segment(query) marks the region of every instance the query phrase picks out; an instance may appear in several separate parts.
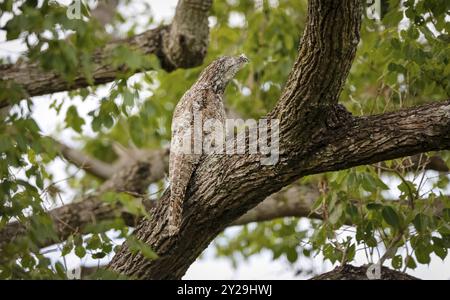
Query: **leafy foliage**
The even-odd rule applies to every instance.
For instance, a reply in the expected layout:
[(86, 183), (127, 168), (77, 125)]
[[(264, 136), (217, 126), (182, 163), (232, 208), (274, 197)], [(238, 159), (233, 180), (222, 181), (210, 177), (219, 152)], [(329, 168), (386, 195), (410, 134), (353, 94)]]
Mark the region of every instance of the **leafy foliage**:
[[(295, 58), (306, 16), (306, 1), (290, 0), (266, 1), (241, 0), (237, 1), (215, 1), (210, 18), (211, 38), (207, 56), (202, 67), (167, 73), (159, 69), (158, 59), (120, 45), (110, 54), (111, 65), (128, 67), (108, 88), (106, 95), (99, 88), (91, 87), (71, 92), (67, 95), (68, 107), (65, 111), (58, 100), (52, 101), (48, 108), (63, 116), (64, 126), (76, 132), (84, 144), (85, 152), (107, 163), (112, 163), (119, 158), (113, 146), (157, 149), (169, 144), (171, 115), (177, 101), (197, 78), (203, 67), (218, 56), (245, 53), (251, 60), (250, 66), (241, 72), (226, 93), (226, 107), (244, 117), (256, 118), (266, 114), (277, 101)], [(314, 205), (314, 212), (323, 219), (310, 221), (288, 218), (244, 226), (231, 235), (225, 233), (215, 241), (217, 255), (226, 257), (236, 263), (263, 251), (270, 251), (275, 259), (280, 259), (297, 268), (300, 260), (309, 259), (319, 254), (334, 264), (354, 261), (359, 253), (364, 253), (367, 262), (377, 262), (386, 252), (393, 268), (403, 270), (416, 268), (418, 264), (429, 264), (432, 253), (445, 260), (450, 246), (450, 203), (447, 195), (449, 181), (447, 173), (432, 173), (423, 171), (428, 155), (423, 155), (420, 163), (412, 168), (409, 159), (400, 159), (379, 164), (305, 178), (300, 181), (321, 185), (321, 195)], [(114, 253), (117, 238), (127, 239), (132, 250), (154, 260), (156, 254), (145, 245), (129, 236), (130, 231), (121, 219), (93, 224), (88, 230), (90, 235), (74, 234), (65, 241), (58, 241), (50, 219), (44, 212), (50, 202), (53, 206), (59, 198), (59, 191), (50, 167), (58, 155), (54, 141), (43, 135), (32, 115), (34, 98), (18, 104), (27, 95), (20, 86), (8, 81), (0, 82), (0, 103), (6, 100), (16, 103), (8, 115), (0, 118), (0, 228), (16, 219), (27, 227), (27, 235), (10, 243), (3, 251), (0, 260), (0, 278), (67, 278), (67, 265), (62, 261), (54, 262), (37, 246), (41, 240), (57, 241), (63, 258), (73, 254), (82, 259), (102, 260)], [(340, 101), (356, 115), (378, 113), (447, 98), (450, 94), (450, 24), (448, 20), (450, 2), (445, 0), (409, 0), (403, 2), (393, 0), (380, 19), (365, 16), (357, 56)], [(7, 19), (4, 25), (7, 41), (21, 39), (28, 49), (21, 59), (38, 63), (46, 70), (54, 71), (71, 83), (80, 72), (91, 82), (96, 63), (90, 58), (112, 37), (84, 12), (83, 20), (71, 20), (66, 17), (66, 8), (50, 1), (17, 1), (7, 0), (0, 3), (1, 16)], [(108, 193), (102, 196), (104, 201), (122, 206), (130, 213), (146, 214), (138, 200), (126, 194)], [(112, 25), (119, 35), (135, 35), (139, 30), (139, 23), (118, 13)], [(86, 173), (68, 180), (72, 189), (82, 194), (98, 187), (99, 181)], [(77, 99), (87, 102), (94, 98), (99, 103), (85, 116), (72, 100)], [(91, 278), (117, 278), (115, 274), (98, 272)], [(448, 164), (449, 152), (436, 153)], [(142, 69), (154, 70), (133, 76), (134, 72)], [(92, 132), (93, 138), (88, 137), (87, 132)]]

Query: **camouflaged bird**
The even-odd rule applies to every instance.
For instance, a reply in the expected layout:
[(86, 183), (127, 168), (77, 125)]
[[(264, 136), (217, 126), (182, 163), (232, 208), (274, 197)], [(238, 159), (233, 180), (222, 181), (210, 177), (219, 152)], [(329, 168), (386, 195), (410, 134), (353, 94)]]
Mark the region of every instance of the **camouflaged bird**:
[[(172, 124), (172, 136), (170, 152), (169, 169), (170, 190), (169, 215), (169, 235), (176, 235), (180, 229), (182, 217), (182, 208), (188, 184), (193, 173), (197, 167), (203, 155), (208, 155), (203, 152), (203, 144), (211, 144), (213, 139), (211, 130), (203, 126), (206, 120), (211, 119), (219, 122), (223, 125), (225, 121), (225, 112), (223, 102), (223, 95), (227, 84), (248, 61), (245, 55), (238, 56), (225, 56), (219, 58), (206, 67), (195, 84), (183, 95), (176, 107), (173, 115)], [(193, 146), (200, 144), (200, 149)], [(193, 124), (197, 122), (201, 124)]]

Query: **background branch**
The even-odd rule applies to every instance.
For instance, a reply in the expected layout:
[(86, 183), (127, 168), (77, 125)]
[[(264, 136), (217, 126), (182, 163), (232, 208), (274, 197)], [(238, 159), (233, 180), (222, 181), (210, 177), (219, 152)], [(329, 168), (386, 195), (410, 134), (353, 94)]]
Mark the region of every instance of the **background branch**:
[(54, 141), (59, 148), (59, 151), (62, 157), (72, 164), (78, 167), (95, 176), (105, 180), (111, 177), (114, 172), (114, 167), (100, 160), (94, 158), (76, 149), (70, 147), (58, 141)]

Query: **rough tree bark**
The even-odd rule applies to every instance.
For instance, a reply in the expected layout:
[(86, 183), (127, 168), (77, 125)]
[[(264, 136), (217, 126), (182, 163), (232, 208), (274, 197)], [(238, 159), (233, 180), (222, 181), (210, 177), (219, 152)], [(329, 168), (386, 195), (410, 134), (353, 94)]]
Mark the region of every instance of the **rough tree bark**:
[[(164, 178), (167, 173), (169, 149), (154, 150), (126, 149), (115, 150), (119, 155), (119, 159), (112, 164), (108, 164), (61, 143), (56, 142), (60, 149), (60, 155), (79, 168), (106, 181), (95, 194), (87, 195), (78, 200), (47, 212), (54, 223), (58, 241), (46, 241), (38, 246), (44, 247), (49, 246), (55, 242), (63, 241), (72, 233), (88, 233), (87, 228), (93, 223), (110, 220), (121, 217), (128, 226), (135, 226), (140, 217), (129, 214), (123, 207), (106, 203), (101, 200), (101, 194), (108, 191), (125, 192), (143, 199), (144, 205), (148, 211), (155, 205), (155, 201), (144, 199), (145, 195), (141, 194), (146, 188), (149, 183), (153, 183)], [(279, 192), (268, 197), (256, 207), (231, 224), (237, 225), (270, 220), (282, 217), (321, 217), (311, 213), (313, 202), (318, 198), (319, 192), (318, 187), (312, 184), (293, 184)], [(430, 157), (426, 160), (423, 155), (418, 154), (407, 158), (394, 168), (417, 171), (422, 170), (431, 170), (443, 172), (448, 172), (448, 167), (441, 157), (435, 155)], [(16, 222), (12, 222), (0, 230), (0, 251), (3, 246), (26, 233), (26, 220), (23, 224)], [(441, 208), (436, 207), (436, 212), (441, 213)]]
[[(324, 127), (323, 109), (329, 112), (328, 106), (335, 104), (352, 62), (359, 39), (359, 30), (361, 15), (360, 1), (313, 1), (309, 1), (308, 20), (298, 58), (290, 75), (282, 96), (269, 118), (277, 118), (281, 121), (280, 139), (281, 161), (274, 167), (260, 166), (257, 156), (208, 157), (198, 169), (191, 182), (184, 208), (183, 225), (177, 237), (168, 237), (166, 229), (168, 191), (160, 200), (153, 212), (152, 221), (144, 221), (136, 228), (136, 236), (150, 246), (160, 256), (157, 260), (149, 261), (139, 254), (133, 256), (125, 244), (109, 265), (113, 270), (142, 279), (161, 278), (181, 278), (189, 266), (223, 228), (255, 205), (264, 198), (299, 177), (298, 173), (294, 176), (283, 171), (297, 162), (296, 156), (305, 151), (304, 146), (316, 130)], [(294, 159), (288, 158), (287, 154), (294, 155)], [(313, 126), (320, 121), (319, 126)]]
[(167, 204), (169, 192), (165, 192), (152, 213), (152, 219), (142, 221), (135, 230), (136, 237), (146, 243), (159, 255), (158, 259), (148, 260), (139, 254), (132, 254), (125, 243), (109, 265), (111, 269), (132, 277), (142, 279), (180, 279), (188, 268), (218, 233), (248, 210), (254, 207), (266, 197), (303, 176), (328, 171), (338, 170), (362, 164), (372, 163), (427, 151), (450, 148), (450, 102), (444, 102), (382, 115), (354, 118), (337, 105), (338, 97), (351, 66), (359, 39), (359, 31), (361, 16), (361, 5), (359, 0), (339, 1), (309, 0), (307, 25), (303, 36), (298, 58), (290, 75), (280, 100), (268, 117), (280, 119), (280, 161), (274, 166), (260, 166), (260, 157), (255, 155), (233, 156), (210, 156), (205, 159), (192, 178), (183, 210), (183, 223), (178, 237), (170, 237), (167, 232)]
[[(95, 194), (85, 196), (80, 200), (51, 210), (47, 212), (54, 225), (57, 240), (46, 240), (37, 245), (42, 248), (66, 240), (71, 234), (82, 233), (88, 233), (89, 225), (118, 218), (122, 218), (125, 224), (132, 227), (136, 226), (141, 218), (126, 211), (123, 207), (102, 201), (101, 197), (103, 193), (108, 191), (119, 192), (124, 191), (138, 197), (145, 190), (149, 183), (162, 178), (165, 172), (161, 170), (160, 160), (162, 156), (158, 154), (151, 159), (155, 164), (148, 163), (144, 161), (138, 162), (114, 176), (103, 184)], [(282, 217), (312, 217), (319, 218), (320, 216), (311, 212), (312, 205), (319, 195), (319, 191), (317, 187), (311, 184), (300, 185), (296, 184), (268, 197), (261, 203), (234, 222), (230, 225), (242, 225), (253, 222), (265, 221)], [(6, 245), (27, 234), (27, 221), (10, 223), (0, 231), (0, 253), (4, 250)], [(147, 199), (143, 199), (144, 206), (150, 214), (157, 201)]]
[[(118, 218), (122, 218), (125, 224), (132, 227), (136, 226), (141, 217), (130, 213), (120, 205), (115, 205), (102, 201), (101, 197), (104, 192), (126, 192), (133, 196), (141, 198), (144, 206), (149, 214), (154, 207), (157, 201), (146, 199), (142, 193), (146, 188), (148, 184), (162, 179), (167, 172), (167, 150), (157, 151), (150, 152), (147, 158), (134, 162), (119, 172), (113, 172), (114, 176), (103, 184), (96, 193), (85, 196), (79, 200), (51, 210), (47, 212), (54, 225), (58, 240), (47, 240), (37, 246), (46, 247), (65, 240), (72, 234), (81, 233), (89, 233), (89, 225)], [(318, 212), (314, 212), (312, 208), (315, 200), (319, 197), (320, 193), (318, 186), (312, 183), (294, 183), (269, 196), (255, 207), (234, 221), (230, 225), (242, 225), (254, 222), (261, 222), (284, 217), (304, 217), (321, 219), (322, 215)], [(0, 253), (4, 246), (27, 233), (27, 221), (10, 223), (0, 230)], [(444, 207), (441, 202), (436, 200), (435, 205), (435, 214), (439, 215)]]
[[(164, 70), (171, 71), (177, 68), (188, 68), (200, 65), (206, 53), (209, 39), (208, 14), (213, 0), (180, 0), (177, 6), (176, 13), (171, 25), (167, 26), (162, 26), (124, 40), (111, 41), (102, 48), (98, 50), (92, 58), (95, 66), (92, 76), (95, 85), (111, 82), (127, 70), (122, 67), (116, 67), (111, 64), (109, 58), (113, 50), (119, 46), (124, 45), (137, 50), (144, 55), (153, 54), (157, 55)], [(1, 65), (0, 70), (0, 82), (15, 84), (21, 87), (24, 92), (24, 98), (57, 92), (71, 90), (89, 86), (88, 80), (81, 74), (74, 79), (73, 83), (69, 83), (56, 73), (52, 72), (43, 72), (38, 62), (25, 62), (8, 65)], [(0, 109), (10, 105), (9, 99), (2, 99), (0, 103)]]

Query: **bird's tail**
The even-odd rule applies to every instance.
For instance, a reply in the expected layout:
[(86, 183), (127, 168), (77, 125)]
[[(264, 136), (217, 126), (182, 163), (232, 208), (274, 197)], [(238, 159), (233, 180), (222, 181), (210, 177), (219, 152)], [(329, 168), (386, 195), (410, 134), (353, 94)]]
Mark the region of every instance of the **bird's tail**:
[(170, 198), (169, 209), (169, 228), (168, 226), (169, 235), (174, 236), (172, 235), (177, 235), (179, 231), (181, 226), (182, 216), (182, 211), (183, 197), (181, 197), (176, 195), (172, 196), (172, 194)]

